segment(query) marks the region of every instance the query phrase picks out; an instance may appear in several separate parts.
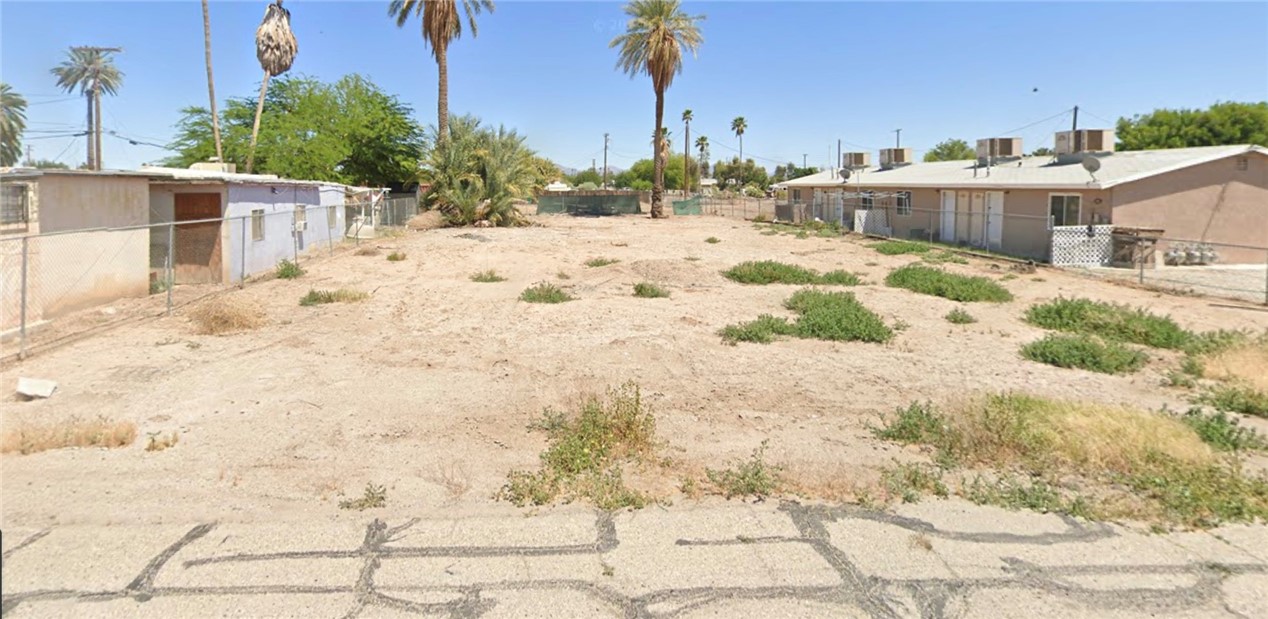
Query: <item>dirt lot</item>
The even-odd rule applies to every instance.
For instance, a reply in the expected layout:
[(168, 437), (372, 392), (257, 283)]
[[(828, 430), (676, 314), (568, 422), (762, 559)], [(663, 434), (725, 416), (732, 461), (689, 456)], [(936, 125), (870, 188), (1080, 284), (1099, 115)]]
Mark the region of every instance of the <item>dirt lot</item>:
[[(851, 479), (911, 454), (870, 438), (877, 415), (916, 400), (939, 400), (977, 391), (1015, 389), (1056, 396), (1183, 408), (1183, 393), (1159, 386), (1174, 357), (1155, 351), (1149, 368), (1125, 378), (1061, 369), (1021, 360), (1017, 348), (1042, 333), (1019, 319), (1029, 304), (1063, 294), (1143, 305), (1195, 329), (1268, 327), (1268, 312), (1235, 303), (1161, 295), (1046, 270), (1005, 282), (1018, 300), (1001, 305), (971, 304), (979, 323), (956, 327), (942, 317), (959, 304), (879, 285), (888, 271), (912, 259), (879, 255), (861, 240), (763, 236), (748, 223), (709, 217), (653, 221), (643, 218), (541, 217), (540, 226), (515, 229), (429, 230), (379, 242), (409, 254), (401, 263), (347, 253), (308, 261), (304, 278), (261, 282), (226, 294), (252, 299), (265, 307), (270, 324), (259, 331), (229, 336), (197, 336), (185, 314), (142, 320), (0, 368), (0, 384), (10, 389), (20, 375), (53, 379), (61, 386), (49, 401), (1, 401), (4, 425), (100, 415), (136, 422), (141, 436), (133, 446), (116, 450), (74, 449), (2, 457), (4, 526), (205, 520), (248, 521), (351, 517), (336, 505), (371, 481), (388, 486), (388, 515), (425, 513), (430, 510), (513, 511), (491, 498), (513, 468), (535, 467), (545, 439), (525, 428), (546, 406), (565, 407), (582, 393), (636, 380), (657, 414), (660, 433), (682, 470), (726, 464), (770, 439), (768, 456), (811, 485)], [(794, 340), (727, 347), (716, 334), (720, 327), (765, 313), (787, 314), (780, 306), (795, 286), (739, 286), (718, 272), (741, 261), (768, 258), (819, 268), (855, 270), (871, 283), (852, 290), (891, 325), (900, 320), (910, 325), (887, 345)], [(362, 289), (372, 295), (363, 303), (300, 307), (297, 301), (310, 287)], [(558, 282), (579, 299), (559, 306), (518, 302), (521, 290), (538, 281)], [(163, 452), (144, 451), (147, 433), (179, 431), (179, 444)], [(633, 298), (632, 283), (658, 281), (673, 293), (669, 299)], [(1002, 277), (1008, 269), (977, 261), (950, 269)], [(509, 279), (500, 283), (472, 283), (468, 275), (490, 268)], [(615, 265), (589, 269), (581, 263), (596, 256), (620, 259)], [(671, 494), (678, 481), (666, 473), (659, 488)]]

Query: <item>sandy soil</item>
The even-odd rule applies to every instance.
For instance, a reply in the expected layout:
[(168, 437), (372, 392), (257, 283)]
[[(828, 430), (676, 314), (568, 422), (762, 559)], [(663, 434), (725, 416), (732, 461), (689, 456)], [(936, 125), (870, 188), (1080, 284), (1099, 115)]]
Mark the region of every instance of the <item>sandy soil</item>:
[[(403, 263), (345, 252), (308, 261), (303, 279), (263, 281), (225, 294), (250, 298), (265, 306), (271, 325), (255, 332), (221, 337), (196, 335), (184, 314), (141, 320), (0, 368), (0, 384), (9, 389), (20, 375), (54, 379), (61, 387), (49, 401), (0, 401), (4, 425), (98, 415), (135, 421), (142, 437), (130, 448), (69, 450), (0, 457), (3, 526), (208, 520), (247, 521), (352, 517), (336, 504), (371, 482), (388, 485), (389, 515), (442, 510), (511, 511), (491, 498), (512, 468), (534, 467), (545, 440), (525, 427), (545, 406), (565, 407), (583, 393), (636, 380), (658, 417), (659, 428), (680, 468), (716, 467), (747, 455), (764, 439), (770, 439), (768, 456), (808, 479), (846, 479), (912, 454), (872, 439), (867, 428), (883, 413), (916, 400), (939, 400), (977, 391), (1015, 389), (1065, 397), (1183, 408), (1184, 393), (1159, 386), (1175, 356), (1157, 351), (1149, 368), (1125, 378), (1061, 369), (1021, 360), (1017, 348), (1042, 334), (1019, 320), (1029, 304), (1061, 295), (1076, 295), (1146, 306), (1196, 329), (1268, 327), (1268, 314), (1255, 307), (1132, 289), (1046, 270), (1004, 283), (1019, 299), (1009, 304), (968, 306), (979, 323), (955, 327), (942, 318), (956, 303), (879, 285), (887, 271), (912, 259), (879, 255), (862, 240), (763, 236), (748, 223), (712, 217), (655, 221), (636, 217), (592, 219), (550, 216), (531, 228), (416, 231), (378, 243), (409, 253)], [(726, 346), (715, 333), (722, 325), (781, 310), (794, 286), (738, 286), (718, 272), (743, 260), (766, 258), (859, 272), (871, 284), (853, 288), (859, 299), (891, 322), (909, 324), (889, 345), (792, 340), (766, 345)], [(372, 297), (360, 304), (300, 307), (296, 301), (311, 287), (365, 289)], [(519, 291), (539, 280), (560, 283), (579, 299), (559, 306), (519, 303)], [(179, 431), (180, 444), (163, 452), (144, 452), (146, 433)], [(673, 291), (670, 299), (634, 299), (632, 283), (656, 280)], [(977, 261), (950, 269), (1003, 277), (1008, 267)], [(469, 274), (494, 268), (509, 281), (493, 284), (472, 283)], [(581, 265), (589, 257), (615, 257), (620, 263), (596, 269)]]

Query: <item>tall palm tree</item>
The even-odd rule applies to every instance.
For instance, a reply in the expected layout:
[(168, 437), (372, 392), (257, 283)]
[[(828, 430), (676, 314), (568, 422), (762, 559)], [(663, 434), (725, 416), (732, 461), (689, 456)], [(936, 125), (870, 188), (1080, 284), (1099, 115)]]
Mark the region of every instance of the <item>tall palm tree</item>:
[(211, 42), (211, 35), (208, 0), (202, 0), (202, 11), (204, 34), (204, 42), (205, 60), (209, 93), (210, 111), (217, 159), (223, 162), (223, 155), (222, 144), (215, 92), (212, 65)]
[[(617, 66), (632, 77), (645, 74), (651, 77), (655, 96), (655, 136), (660, 134), (663, 126), (664, 94), (677, 74), (681, 73), (683, 50), (689, 51), (694, 56), (703, 39), (697, 24), (704, 16), (691, 16), (682, 12), (679, 0), (633, 0), (623, 8), (629, 19), (626, 33), (611, 40), (610, 47), (620, 48)], [(657, 140), (654, 144), (656, 151), (652, 196), (651, 217), (663, 218), (664, 160), (660, 155), (661, 143)]]
[(689, 159), (690, 137), (690, 123), (693, 119), (693, 114), (691, 109), (686, 109), (682, 114), (682, 120), (685, 126), (684, 147), (684, 159), (683, 163), (684, 169), (684, 199), (689, 192), (691, 185), (688, 164)]
[(267, 5), (265, 14), (255, 36), (257, 58), (264, 72), (255, 115), (246, 166), (246, 174), (252, 172), (260, 122), (266, 93), (270, 78), (283, 74), (290, 69), (298, 51), (297, 42), (290, 28), (290, 12), (283, 7), (283, 0), (275, 0), (273, 4)]
[(26, 100), (6, 83), (0, 83), (0, 166), (15, 166), (21, 157), (21, 137), (25, 129), (25, 113), (27, 105)]
[(743, 187), (743, 172), (744, 168), (743, 149), (743, 144), (742, 137), (747, 128), (747, 123), (744, 117), (740, 116), (732, 120), (731, 128), (739, 140), (739, 151), (740, 175), (739, 184)]
[[(392, 0), (388, 10), (389, 16), (394, 17), (399, 28), (403, 27), (412, 13), (421, 20), (421, 28), (424, 39), (430, 48), (438, 66), (438, 119), (437, 123), (438, 137), (442, 142), (449, 139), (448, 105), (448, 82), (447, 49), (450, 43), (461, 36), (463, 20), (459, 14), (456, 0)], [(493, 0), (462, 0), (462, 7), (473, 38), (478, 34), (475, 17), (483, 11), (494, 12), (495, 6)]]
[(700, 154), (701, 178), (703, 178), (704, 172), (708, 163), (708, 155), (709, 141), (707, 136), (700, 135), (696, 140), (695, 144)]
[(70, 92), (78, 88), (80, 93), (86, 97), (88, 108), (88, 130), (92, 136), (88, 138), (87, 152), (89, 169), (101, 170), (101, 92), (112, 95), (117, 93), (124, 75), (113, 63), (108, 51), (99, 48), (83, 47), (74, 47), (67, 51), (67, 59), (51, 70), (52, 74), (57, 77), (57, 85), (65, 91)]

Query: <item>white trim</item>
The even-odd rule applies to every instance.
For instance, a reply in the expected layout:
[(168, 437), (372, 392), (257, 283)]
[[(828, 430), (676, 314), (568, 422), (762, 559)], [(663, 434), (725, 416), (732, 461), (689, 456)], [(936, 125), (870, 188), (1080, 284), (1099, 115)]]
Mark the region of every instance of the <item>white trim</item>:
[[(1053, 226), (1074, 226), (1081, 225), (1082, 215), (1082, 198), (1085, 197), (1082, 193), (1076, 192), (1049, 192), (1047, 200), (1048, 212), (1048, 218)], [(1056, 223), (1052, 217), (1051, 206), (1051, 198), (1055, 196), (1072, 197), (1079, 197), (1079, 207), (1076, 217), (1076, 221), (1072, 223), (1068, 222)], [(1064, 204), (1063, 206), (1063, 216), (1064, 214)]]

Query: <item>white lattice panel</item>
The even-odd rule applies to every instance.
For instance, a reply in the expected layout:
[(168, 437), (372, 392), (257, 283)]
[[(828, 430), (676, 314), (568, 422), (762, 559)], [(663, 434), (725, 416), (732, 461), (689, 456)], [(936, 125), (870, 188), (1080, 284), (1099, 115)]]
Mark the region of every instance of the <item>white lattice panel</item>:
[(1051, 229), (1051, 244), (1052, 250), (1051, 263), (1055, 266), (1109, 266), (1112, 256), (1112, 244), (1111, 225), (1100, 225), (1098, 226), (1056, 226)]

